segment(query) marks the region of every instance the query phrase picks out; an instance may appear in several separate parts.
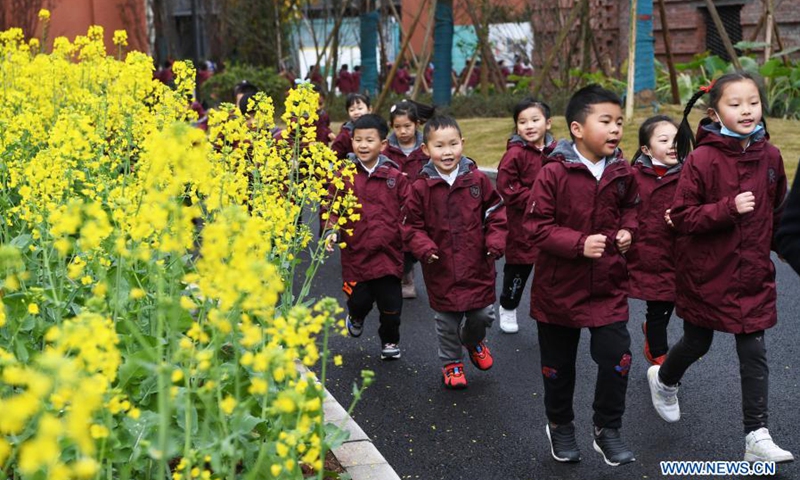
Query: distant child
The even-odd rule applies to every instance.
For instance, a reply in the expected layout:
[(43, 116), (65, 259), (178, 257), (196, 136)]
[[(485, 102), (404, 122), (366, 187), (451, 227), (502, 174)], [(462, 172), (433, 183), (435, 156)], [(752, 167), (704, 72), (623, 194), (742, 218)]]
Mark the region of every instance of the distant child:
[(354, 122), (359, 118), (364, 115), (372, 112), (369, 98), (363, 94), (353, 93), (346, 96), (346, 109), (349, 117), (349, 121), (342, 125), (341, 131), (335, 138), (330, 147), (336, 154), (338, 158), (343, 159), (347, 158), (349, 153), (353, 153), (352, 134)]
[(678, 160), (675, 143), (678, 125), (667, 115), (657, 115), (647, 119), (639, 129), (639, 149), (632, 160), (634, 173), (639, 188), (640, 202), (637, 207), (639, 226), (639, 235), (627, 255), (630, 285), (629, 290), (630, 297), (645, 300), (647, 304), (646, 321), (641, 325), (645, 336), (644, 351), (645, 358), (651, 365), (662, 364), (668, 350), (667, 327), (674, 308), (675, 290), (675, 260), (674, 255), (675, 231), (667, 223), (665, 218), (673, 199), (682, 165)]
[[(415, 180), (429, 158), (422, 150), (423, 136), (418, 127), (434, 115), (434, 107), (408, 100), (403, 100), (390, 107), (390, 125), (393, 132), (389, 135), (387, 145), (383, 153), (398, 164), (411, 183)], [(404, 273), (402, 280), (403, 298), (416, 298), (417, 295), (414, 282), (414, 265), (416, 261), (412, 254), (406, 253)]]
[(549, 105), (531, 98), (526, 98), (516, 105), (513, 112), (515, 126), (513, 134), (507, 143), (507, 150), (500, 162), (497, 175), (497, 188), (507, 206), (508, 228), (508, 237), (499, 312), (499, 323), (501, 331), (508, 333), (516, 333), (518, 329), (516, 310), (519, 304), (528, 278), (536, 260), (537, 250), (529, 233), (523, 227), (524, 214), (530, 203), (530, 198), (534, 182), (544, 162), (544, 158), (552, 152), (555, 142), (550, 132), (552, 122)]
[[(709, 351), (715, 331), (734, 334), (740, 368), (745, 441), (744, 461), (793, 462), (793, 454), (775, 445), (768, 431), (768, 394), (769, 370), (767, 361), (765, 331), (777, 323), (775, 273), (770, 254), (782, 207), (787, 183), (780, 151), (769, 143), (763, 119), (763, 94), (754, 77), (744, 71), (724, 75), (692, 96), (686, 107), (678, 135), (678, 158), (686, 158), (668, 218), (679, 234), (676, 247), (676, 313), (684, 319), (684, 336), (669, 351), (663, 364), (650, 367), (647, 373), (654, 408), (665, 421), (674, 422), (681, 418), (677, 395), (679, 383), (688, 368)], [(709, 93), (707, 117), (701, 121), (697, 131), (696, 149), (689, 153), (695, 142), (687, 117), (695, 103), (705, 93)]]
[(377, 115), (367, 114), (354, 121), (353, 138), (353, 152), (347, 157), (356, 164), (357, 172), (352, 183), (347, 182), (361, 204), (360, 219), (338, 227), (338, 212), (329, 211), (330, 217), (323, 222), (326, 250), (332, 252), (336, 243), (345, 241), (346, 247), (341, 250), (342, 274), (348, 307), (347, 328), (351, 337), (359, 337), (362, 333), (365, 319), (372, 308), (373, 303), (377, 304), (380, 317), (379, 335), (381, 344), (381, 358), (385, 360), (399, 359), (401, 354), (399, 347), (402, 300), (400, 281), (403, 270), (403, 246), (400, 228), (404, 201), (408, 194), (409, 183), (396, 164), (380, 153), (386, 143), (388, 127), (383, 119)]
[(317, 111), (318, 119), (315, 123), (316, 129), (316, 141), (327, 145), (336, 137), (332, 132), (330, 125), (330, 118), (324, 107), (326, 98), (325, 94), (322, 89), (316, 87), (314, 88), (318, 95), (318, 109)]
[(493, 358), (484, 340), (486, 332), (494, 320), (495, 282), (495, 260), (504, 254), (506, 235), (506, 220), (504, 203), (486, 175), (478, 170), (474, 162), (463, 155), (463, 139), (457, 121), (449, 116), (435, 116), (426, 123), (423, 132), (423, 150), (431, 159), (412, 186), (403, 229), (404, 240), (416, 258), (420, 259), (431, 307), (435, 312), (434, 316), (439, 344), (439, 357), (443, 363), (443, 381), (446, 388), (461, 389), (468, 387), (462, 361), (464, 346), (472, 363), (480, 370), (488, 370), (493, 364)]
[(620, 436), (631, 361), (627, 291), (628, 285), (625, 255), (637, 231), (636, 205), (637, 187), (631, 167), (624, 159), (618, 147), (623, 133), (623, 118), (620, 99), (617, 95), (596, 85), (589, 85), (572, 94), (566, 110), (566, 119), (573, 142), (561, 140), (537, 176), (528, 209), (534, 241), (539, 250), (531, 291), (531, 317), (537, 320), (547, 419), (546, 431), (554, 459), (561, 462), (578, 462), (581, 457), (575, 435), (573, 404), (576, 356), (582, 328), (588, 328), (591, 334), (590, 352), (598, 367), (593, 406), (594, 450), (600, 453), (608, 465), (615, 466), (635, 461), (634, 455)]

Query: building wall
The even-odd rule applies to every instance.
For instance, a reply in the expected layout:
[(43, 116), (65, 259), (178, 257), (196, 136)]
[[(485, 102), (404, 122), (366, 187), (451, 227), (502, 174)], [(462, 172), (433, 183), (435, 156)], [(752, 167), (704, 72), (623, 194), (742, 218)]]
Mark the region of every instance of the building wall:
[(107, 52), (116, 52), (116, 47), (113, 43), (113, 35), (115, 30), (126, 30), (128, 34), (128, 50), (137, 50), (150, 53), (147, 42), (144, 9), (145, 0), (53, 0), (53, 5), (51, 9), (51, 22), (48, 36), (51, 40), (59, 36), (64, 36), (72, 41), (78, 35), (85, 35), (90, 25), (99, 25), (103, 27)]

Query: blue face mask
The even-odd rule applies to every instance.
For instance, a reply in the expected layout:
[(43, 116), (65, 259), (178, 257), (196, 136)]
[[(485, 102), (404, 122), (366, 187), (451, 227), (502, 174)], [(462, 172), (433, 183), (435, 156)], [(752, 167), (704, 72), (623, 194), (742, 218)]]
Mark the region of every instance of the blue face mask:
[(760, 123), (755, 127), (753, 131), (748, 134), (742, 134), (729, 130), (723, 123), (719, 114), (715, 111), (719, 122), (721, 126), (720, 133), (722, 135), (742, 140), (750, 137), (763, 129), (763, 125)]

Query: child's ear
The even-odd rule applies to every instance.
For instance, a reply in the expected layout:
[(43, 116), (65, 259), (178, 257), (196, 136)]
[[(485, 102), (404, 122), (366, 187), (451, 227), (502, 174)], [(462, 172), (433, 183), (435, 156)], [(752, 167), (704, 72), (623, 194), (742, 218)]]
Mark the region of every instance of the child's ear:
[(583, 125), (576, 121), (572, 121), (569, 127), (572, 135), (572, 136), (577, 139), (582, 139), (583, 135)]
[(430, 154), (426, 143), (422, 143), (421, 146), (422, 152), (426, 155), (424, 156), (430, 157)]
[(546, 120), (546, 129), (547, 131), (551, 130), (552, 126), (552, 118), (550, 118)]
[(388, 144), (388, 140), (384, 138), (385, 139), (381, 140), (381, 150), (384, 150)]
[(649, 157), (651, 156), (648, 146), (644, 145), (643, 144), (640, 148), (641, 153)]
[(707, 116), (714, 122), (719, 122), (719, 118), (715, 109), (711, 108), (707, 108)]

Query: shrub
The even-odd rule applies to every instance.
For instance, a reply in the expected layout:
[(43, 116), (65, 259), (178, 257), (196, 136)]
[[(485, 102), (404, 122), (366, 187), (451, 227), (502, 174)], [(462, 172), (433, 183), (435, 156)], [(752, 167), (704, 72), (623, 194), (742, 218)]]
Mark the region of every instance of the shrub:
[(247, 80), (272, 99), (276, 105), (282, 105), (286, 96), (286, 92), (290, 87), (288, 80), (276, 73), (275, 69), (270, 67), (261, 67), (244, 64), (233, 64), (212, 76), (201, 85), (199, 97), (201, 101), (210, 106), (216, 106), (223, 102), (233, 103), (234, 99), (233, 89), (241, 80)]

